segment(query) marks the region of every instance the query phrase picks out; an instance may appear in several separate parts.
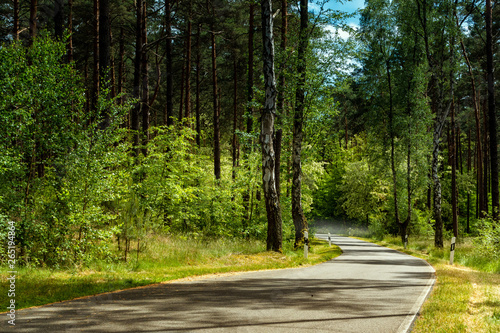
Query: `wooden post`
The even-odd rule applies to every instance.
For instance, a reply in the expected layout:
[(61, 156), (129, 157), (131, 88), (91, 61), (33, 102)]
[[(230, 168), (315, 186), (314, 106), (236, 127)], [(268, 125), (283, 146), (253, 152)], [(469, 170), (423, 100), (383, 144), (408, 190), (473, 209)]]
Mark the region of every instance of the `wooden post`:
[(450, 265), (453, 265), (454, 257), (455, 247), (456, 237), (452, 237), (451, 241), (450, 256)]

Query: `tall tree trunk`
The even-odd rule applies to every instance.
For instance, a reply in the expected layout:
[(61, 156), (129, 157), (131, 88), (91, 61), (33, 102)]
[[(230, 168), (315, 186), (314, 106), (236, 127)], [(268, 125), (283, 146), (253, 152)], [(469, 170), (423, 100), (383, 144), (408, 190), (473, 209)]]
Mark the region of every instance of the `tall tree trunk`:
[[(13, 31), (12, 31), (14, 38), (15, 41), (19, 41), (19, 0), (14, 0), (13, 3), (13, 11), (14, 9), (13, 18)], [(70, 0), (71, 3), (72, 0)]]
[(141, 53), (141, 59), (142, 95), (142, 147), (143, 145), (142, 151), (144, 156), (147, 156), (147, 145), (149, 141), (150, 108), (149, 93), (148, 57), (147, 52), (147, 5), (146, 0), (142, 0), (141, 30), (141, 38), (142, 42)]
[(31, 46), (37, 34), (37, 20), (38, 4), (38, 0), (31, 0), (30, 4), (30, 8), (29, 29), (29, 45)]
[(482, 184), (483, 192), (483, 206), (481, 210), (486, 216), (489, 212), (489, 192), (488, 179), (489, 171), (488, 164), (489, 166), (488, 159), (488, 129), (488, 111), (485, 104), (483, 104), (483, 124), (484, 128), (483, 135), (483, 186)]
[[(427, 14), (431, 7), (426, 0), (421, 1), (417, 1), (417, 7), (419, 18), (423, 31), (423, 37), (426, 55), (430, 69), (431, 75), (429, 87), (431, 94), (431, 104), (434, 114), (433, 147), (431, 170), (431, 175), (433, 183), (433, 204), (433, 216), (435, 223), (435, 247), (443, 248), (443, 231), (442, 208), (442, 190), (439, 172), (440, 141), (443, 127), (449, 111), (451, 104), (445, 107), (444, 102), (444, 83), (446, 80), (441, 66), (444, 65), (434, 57), (436, 56), (431, 52), (430, 41), (430, 34), (428, 30), (429, 26)], [(442, 55), (446, 52), (442, 49), (440, 54)], [(446, 45), (440, 46), (445, 47)]]
[[(99, 78), (100, 80), (99, 87), (109, 89), (110, 81), (111, 48), (110, 12), (109, 0), (99, 0)], [(110, 124), (110, 118), (109, 109), (106, 108), (102, 110), (101, 116), (102, 118), (101, 128), (106, 129)], [(110, 99), (110, 96), (106, 97)]]
[(111, 54), (110, 56), (111, 48), (111, 42), (110, 35), (111, 37), (110, 24), (110, 7), (109, 0), (99, 0), (99, 30), (99, 59), (100, 67), (99, 65), (100, 83), (100, 87), (107, 87), (109, 83), (109, 74), (110, 64)]
[(467, 65), (470, 78), (471, 82), (473, 104), (475, 120), (476, 128), (476, 137), (477, 163), (476, 167), (477, 175), (477, 182), (478, 186), (477, 193), (477, 198), (479, 209), (483, 209), (485, 200), (484, 193), (482, 189), (483, 183), (482, 155), (482, 151), (480, 123), (480, 119), (479, 98), (477, 95), (477, 91), (472, 67), (464, 45), (463, 40), (460, 41), (462, 53)]
[(297, 73), (299, 78), (296, 93), (296, 103), (294, 115), (293, 131), (292, 162), (292, 214), (295, 230), (295, 247), (299, 246), (304, 240), (304, 233), (307, 229), (307, 224), (303, 212), (301, 201), (301, 176), (302, 172), (301, 163), (301, 154), (303, 134), (302, 130), (305, 104), (306, 63), (306, 55), (308, 43), (308, 4), (307, 0), (300, 0), (300, 29), (299, 36), (298, 59)]
[[(282, 118), (286, 116), (285, 103), (285, 88), (286, 82), (285, 75), (286, 61), (282, 61), (281, 70), (280, 69), (279, 80), (280, 86), (278, 90), (278, 103), (277, 107), (279, 114), (277, 118), (277, 123), (280, 127), (282, 124)], [(281, 195), (281, 162), (282, 140), (282, 128), (278, 128), (276, 132), (274, 145), (276, 157), (275, 173), (276, 183), (276, 188), (279, 199)], [(281, 25), (281, 43), (280, 47), (284, 57), (286, 53), (288, 23), (287, 16), (288, 14), (287, 9), (288, 5), (287, 0), (281, 0), (281, 16), (282, 20)]]
[(139, 144), (140, 140), (139, 125), (139, 119), (141, 111), (141, 74), (142, 52), (142, 47), (143, 43), (142, 38), (142, 0), (136, 2), (136, 36), (135, 55), (134, 66), (133, 89), (133, 97), (137, 100), (131, 112), (131, 127), (133, 138), (133, 149), (135, 156), (139, 156)]
[(442, 211), (441, 202), (442, 194), (441, 183), (439, 177), (438, 171), (439, 165), (439, 156), (440, 150), (439, 145), (441, 134), (442, 124), (437, 118), (434, 125), (433, 142), (432, 174), (434, 195), (433, 199), (433, 214), (435, 222), (435, 246), (442, 248), (443, 246), (443, 230)]
[(282, 252), (282, 226), (281, 209), (279, 199), (277, 195), (275, 183), (275, 160), (273, 142), (274, 120), (276, 112), (276, 86), (274, 66), (274, 40), (273, 33), (272, 0), (261, 0), (262, 31), (263, 41), (263, 69), (265, 88), (265, 102), (262, 110), (260, 139), (262, 151), (263, 188), (265, 199), (268, 225), (267, 242), (267, 251), (273, 251)]
[[(400, 234), (403, 244), (406, 244), (407, 240), (407, 231), (408, 227), (411, 222), (412, 214), (412, 196), (411, 171), (412, 171), (411, 166), (412, 139), (412, 122), (408, 121), (408, 131), (407, 154), (407, 175), (406, 179), (407, 183), (407, 209), (408, 213), (407, 217), (404, 222), (399, 224), (400, 230)], [(407, 90), (408, 94), (407, 101), (407, 116), (409, 120), (413, 119), (412, 118), (412, 105), (413, 101), (411, 100), (410, 93), (412, 90), (412, 86), (413, 76), (408, 81), (408, 85)], [(413, 53), (413, 62), (416, 62), (415, 56), (416, 54), (416, 46)], [(416, 38), (415, 45), (417, 45), (417, 36)], [(392, 92), (390, 98), (392, 99)], [(392, 85), (390, 90), (392, 91)], [(390, 106), (392, 107), (392, 101)]]
[[(246, 131), (249, 135), (253, 129), (253, 118), (254, 110), (252, 104), (254, 96), (253, 90), (254, 74), (254, 22), (255, 18), (254, 14), (255, 10), (255, 5), (252, 1), (249, 7), (249, 18), (248, 41), (248, 52), (247, 85), (247, 94), (246, 123)], [(250, 187), (242, 194), (243, 204), (246, 212), (246, 220), (250, 222), (252, 214), (252, 208), (249, 203), (251, 195), (250, 192), (253, 191)], [(244, 152), (248, 160), (247, 167), (250, 171), (249, 157), (252, 150), (252, 142), (247, 142), (244, 148)]]
[[(110, 62), (110, 87), (111, 85), (110, 96), (111, 100), (114, 100), (116, 97), (116, 78), (115, 61), (114, 57), (111, 57)], [(113, 40), (111, 37), (111, 47), (113, 47)], [(107, 115), (109, 118), (109, 113)]]
[(166, 41), (166, 53), (165, 57), (166, 61), (166, 102), (164, 116), (164, 123), (168, 126), (173, 125), (173, 75), (172, 71), (173, 69), (172, 42), (172, 17), (171, 0), (165, 0), (165, 19)]
[[(189, 12), (186, 41), (186, 70), (185, 87), (186, 91), (185, 104), (185, 117), (189, 119), (191, 116), (191, 85), (190, 81), (191, 73), (191, 41), (192, 27), (191, 8), (189, 8)], [(188, 6), (191, 7), (191, 1), (190, 1)]]
[[(220, 120), (218, 100), (217, 73), (217, 63), (216, 44), (214, 20), (215, 20), (215, 9), (212, 5), (211, 11), (212, 15), (212, 20), (210, 25), (211, 35), (212, 64), (212, 76), (213, 98), (213, 111), (214, 151), (214, 175), (216, 180), (219, 180), (221, 177), (221, 162), (220, 133)], [(209, 2), (207, 0), (207, 8), (210, 12)]]
[(254, 29), (255, 31), (254, 22), (254, 17), (255, 5), (250, 3), (250, 9), (248, 37), (248, 67), (247, 90), (247, 100), (248, 104), (247, 113), (248, 113), (247, 120), (247, 133), (251, 133), (253, 126), (253, 107), (251, 103), (253, 99), (254, 95), (253, 91), (254, 71)]
[(119, 104), (123, 106), (124, 100), (123, 94), (124, 78), (125, 55), (125, 37), (124, 26), (122, 25), (120, 29), (119, 51), (119, 55), (118, 76), (118, 86)]
[[(467, 137), (468, 144), (467, 157), (467, 170), (468, 174), (470, 173), (471, 169), (471, 130), (469, 129)], [(467, 194), (467, 224), (466, 231), (468, 235), (470, 232), (470, 192), (468, 189)]]
[[(68, 63), (74, 62), (73, 61), (73, 11), (73, 0), (68, 0), (69, 13), (68, 16), (68, 32), (69, 34), (67, 48)], [(16, 0), (17, 3), (18, 0)]]
[[(280, 48), (282, 53), (286, 55), (287, 42), (288, 20), (287, 16), (288, 14), (287, 9), (288, 5), (287, 0), (281, 0), (281, 16), (282, 20), (281, 25), (281, 41)], [(282, 60), (279, 77), (280, 89), (278, 89), (278, 111), (282, 113), (282, 116), (285, 112), (285, 89), (286, 81), (285, 74), (286, 62)]]
[(492, 22), (492, 11), (491, 0), (486, 0), (486, 11), (485, 15), (486, 25), (486, 45), (487, 67), (488, 106), (489, 122), (490, 149), (491, 171), (492, 206), (493, 217), (497, 220), (499, 219), (499, 207), (500, 203), (499, 182), (498, 150), (497, 129), (497, 121), (495, 99), (494, 74), (494, 62)]
[(183, 107), (185, 99), (184, 98), (185, 75), (185, 71), (186, 67), (184, 61), (182, 67), (180, 85), (181, 85), (180, 90), (179, 110), (178, 115), (178, 122), (181, 123), (183, 118)]
[(56, 39), (60, 41), (62, 40), (64, 31), (64, 0), (55, 0), (54, 3), (54, 34)]
[(202, 146), (201, 145), (201, 121), (200, 117), (201, 113), (200, 88), (201, 88), (200, 79), (201, 67), (200, 69), (201, 63), (201, 51), (200, 47), (201, 31), (201, 24), (198, 24), (197, 32), (196, 47), (197, 52), (196, 59), (196, 134), (196, 142), (198, 147)]
[(455, 122), (455, 107), (452, 101), (451, 114), (451, 141), (452, 139), (451, 145), (452, 157), (451, 164), (452, 168), (451, 183), (451, 188), (452, 196), (451, 194), (452, 206), (452, 218), (453, 232), (455, 237), (458, 238), (458, 198), (457, 181), (456, 168), (457, 170), (456, 163), (457, 157), (455, 127), (456, 127)]
[(347, 151), (348, 147), (348, 123), (347, 114), (347, 110), (346, 108), (345, 123), (345, 148)]
[[(412, 197), (411, 174), (411, 140), (409, 140), (407, 147), (407, 203), (407, 207), (408, 213), (407, 217), (404, 222), (399, 224), (400, 230), (400, 234), (403, 244), (407, 243), (406, 242), (407, 229), (411, 221), (412, 211)], [(409, 134), (411, 138), (411, 124), (409, 124)]]
[(397, 174), (395, 160), (395, 141), (394, 118), (393, 97), (391, 77), (390, 67), (389, 60), (386, 60), (386, 72), (388, 84), (389, 92), (389, 126), (391, 145), (391, 151), (390, 155), (391, 163), (391, 170), (393, 185), (394, 206), (395, 212), (395, 220), (397, 225), (401, 225), (399, 213), (398, 191), (397, 186)]
[(238, 79), (237, 74), (238, 76), (237, 67), (237, 56), (235, 51), (234, 57), (233, 78), (233, 127), (232, 150), (232, 180), (236, 179), (236, 169), (238, 165), (237, 152), (237, 135), (238, 121), (237, 108), (238, 104), (237, 97), (238, 92), (237, 87)]
[[(453, 34), (450, 39), (450, 92), (451, 130), (451, 149), (450, 149), (452, 153), (451, 158), (452, 176), (451, 183), (451, 187), (452, 195), (451, 193), (452, 205), (452, 221), (454, 236), (458, 239), (458, 192), (456, 179), (457, 177), (456, 173), (457, 169), (457, 161), (458, 157), (456, 153), (456, 144), (455, 107), (455, 96), (454, 85), (455, 77), (454, 73), (455, 59), (455, 38)], [(453, 16), (456, 16), (456, 2), (453, 8)]]
[(99, 33), (100, 29), (99, 22), (100, 15), (99, 13), (100, 5), (99, 0), (94, 0), (93, 4), (94, 6), (93, 11), (94, 9), (94, 22), (93, 20), (94, 26), (94, 56), (93, 61), (94, 59), (93, 76), (93, 88), (91, 105), (91, 109), (96, 112), (97, 106), (99, 96), (100, 84), (99, 76), (100, 70), (100, 65), (99, 52), (100, 48), (99, 41), (100, 34)]

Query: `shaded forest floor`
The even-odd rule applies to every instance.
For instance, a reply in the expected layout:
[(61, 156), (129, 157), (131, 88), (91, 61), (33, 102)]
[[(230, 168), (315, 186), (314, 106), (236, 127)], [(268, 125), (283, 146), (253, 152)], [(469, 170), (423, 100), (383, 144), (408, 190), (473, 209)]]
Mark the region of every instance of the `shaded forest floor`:
[[(253, 240), (233, 240), (227, 239), (205, 240), (191, 240), (180, 238), (157, 237), (150, 239), (148, 247), (138, 257), (136, 252), (130, 253), (128, 262), (109, 262), (101, 261), (92, 263), (85, 266), (60, 269), (21, 267), (17, 269), (16, 280), (16, 308), (19, 309), (113, 291), (164, 282), (183, 278), (214, 274), (307, 266), (326, 261), (340, 255), (342, 250), (335, 246), (329, 247), (325, 241), (312, 240), (308, 260), (304, 259), (302, 249), (296, 250), (285, 248), (283, 254), (265, 251), (265, 243)], [(8, 267), (0, 267), (0, 278), (2, 286), (7, 287)], [(0, 294), (0, 303), (6, 307), (10, 299), (7, 292)]]

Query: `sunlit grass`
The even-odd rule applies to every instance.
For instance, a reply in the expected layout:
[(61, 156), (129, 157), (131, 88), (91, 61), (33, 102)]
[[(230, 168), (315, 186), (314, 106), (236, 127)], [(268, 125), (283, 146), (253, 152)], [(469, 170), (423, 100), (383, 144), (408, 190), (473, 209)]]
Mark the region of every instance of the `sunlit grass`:
[[(302, 250), (293, 251), (290, 246), (285, 246), (284, 253), (266, 252), (264, 242), (252, 240), (219, 239), (211, 240), (192, 240), (168, 237), (155, 237), (149, 239), (147, 248), (139, 254), (139, 261), (135, 250), (130, 253), (128, 262), (96, 262), (87, 267), (55, 270), (44, 268), (18, 268), (16, 284), (16, 305), (18, 309), (72, 299), (83, 296), (157, 283), (193, 276), (234, 272), (307, 266), (328, 260), (341, 254), (340, 249), (335, 246), (329, 247), (326, 242), (312, 240), (308, 260), (304, 259)], [(4, 267), (0, 269), (2, 290), (6, 290), (8, 273), (8, 269)], [(6, 292), (0, 294), (0, 304), (5, 307), (9, 299)]]

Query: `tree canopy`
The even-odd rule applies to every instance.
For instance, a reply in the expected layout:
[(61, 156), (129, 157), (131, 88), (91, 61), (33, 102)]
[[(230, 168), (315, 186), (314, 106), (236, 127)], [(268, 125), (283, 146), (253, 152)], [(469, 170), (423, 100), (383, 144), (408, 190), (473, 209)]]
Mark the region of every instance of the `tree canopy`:
[[(72, 265), (97, 259), (126, 260), (133, 246), (139, 252), (152, 233), (177, 234), (193, 238), (216, 237), (267, 238), (268, 250), (281, 251), (283, 241), (301, 245), (310, 221), (325, 217), (348, 219), (378, 235), (388, 234), (433, 236), (438, 248), (448, 236), (478, 235), (495, 249), (499, 201), (497, 137), (497, 73), (500, 8), (490, 1), (368, 0), (356, 14), (344, 13), (341, 1), (334, 8), (327, 2), (252, 0), (214, 1), (18, 0), (0, 2), (0, 149), (0, 203), (1, 235), (8, 235), (7, 221), (17, 222), (19, 257), (26, 265)], [(360, 26), (346, 23), (357, 14)]]

